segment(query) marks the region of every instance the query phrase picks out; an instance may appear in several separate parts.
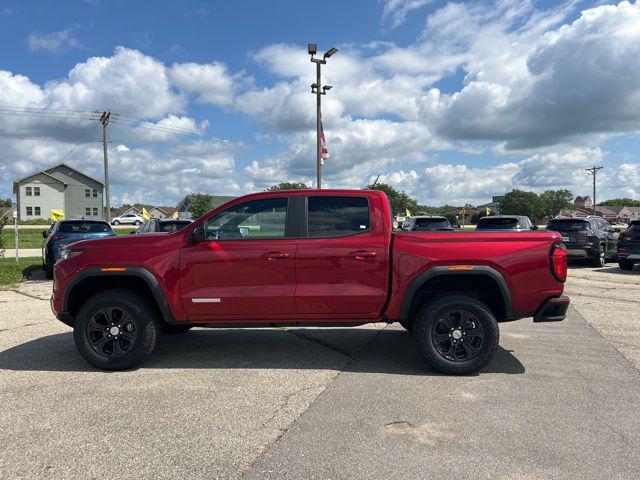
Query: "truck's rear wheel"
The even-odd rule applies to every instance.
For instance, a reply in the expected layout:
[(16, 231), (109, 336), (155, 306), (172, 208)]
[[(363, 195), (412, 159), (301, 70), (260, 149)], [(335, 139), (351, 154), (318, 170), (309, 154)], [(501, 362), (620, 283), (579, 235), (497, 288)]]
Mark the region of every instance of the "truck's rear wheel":
[(76, 346), (84, 359), (96, 367), (107, 370), (125, 370), (137, 366), (155, 347), (157, 336), (157, 325), (153, 315), (154, 310), (144, 297), (127, 290), (108, 290), (92, 296), (81, 308), (76, 317), (74, 325), (74, 338)]
[(448, 295), (432, 302), (423, 307), (414, 322), (413, 334), (421, 354), (432, 368), (446, 374), (462, 375), (476, 372), (485, 366), (494, 356), (499, 340), (499, 330), (497, 321), (488, 307), (478, 300), (464, 295)]

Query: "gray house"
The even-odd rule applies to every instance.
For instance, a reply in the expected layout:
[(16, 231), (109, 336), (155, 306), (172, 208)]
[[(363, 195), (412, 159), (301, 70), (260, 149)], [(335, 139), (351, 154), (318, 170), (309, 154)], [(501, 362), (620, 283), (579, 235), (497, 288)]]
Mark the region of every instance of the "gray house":
[(14, 181), (13, 188), (16, 199), (19, 220), (48, 219), (52, 216), (52, 210), (59, 210), (64, 212), (65, 218), (103, 218), (103, 183), (65, 164), (60, 164)]

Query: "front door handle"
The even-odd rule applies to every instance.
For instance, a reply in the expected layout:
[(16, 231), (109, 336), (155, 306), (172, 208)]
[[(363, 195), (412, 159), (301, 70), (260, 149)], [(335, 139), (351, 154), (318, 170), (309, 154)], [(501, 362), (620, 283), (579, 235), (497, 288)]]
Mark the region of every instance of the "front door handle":
[(291, 253), (286, 253), (273, 251), (271, 252), (267, 252), (262, 255), (264, 259), (271, 260), (286, 259), (291, 257)]
[(378, 256), (377, 252), (368, 251), (364, 250), (356, 250), (358, 251), (350, 252), (349, 256), (357, 260), (364, 260), (370, 258), (374, 258)]

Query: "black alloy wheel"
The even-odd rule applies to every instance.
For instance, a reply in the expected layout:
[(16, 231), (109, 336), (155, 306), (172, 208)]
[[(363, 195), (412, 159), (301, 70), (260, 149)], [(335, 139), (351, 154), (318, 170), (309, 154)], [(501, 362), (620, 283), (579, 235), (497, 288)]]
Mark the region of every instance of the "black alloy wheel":
[(135, 367), (154, 349), (159, 332), (159, 321), (156, 317), (157, 309), (143, 296), (131, 290), (115, 289), (100, 292), (87, 299), (75, 316), (74, 323), (74, 340), (79, 352), (86, 361), (99, 368), (107, 370), (125, 370)]
[(443, 315), (432, 326), (431, 332), (433, 344), (440, 355), (449, 360), (455, 362), (467, 361), (472, 359), (478, 355), (481, 350), (484, 343), (485, 335), (484, 330), (477, 317), (472, 312), (461, 310), (450, 310)]
[(603, 268), (606, 264), (606, 251), (604, 245), (600, 245), (598, 251), (598, 256), (593, 259), (592, 261), (592, 265), (597, 268)]
[(125, 355), (133, 346), (137, 337), (138, 326), (132, 315), (123, 309), (118, 307), (107, 307), (97, 311), (89, 320), (89, 325), (86, 331), (89, 343), (95, 352), (106, 357), (117, 357)]

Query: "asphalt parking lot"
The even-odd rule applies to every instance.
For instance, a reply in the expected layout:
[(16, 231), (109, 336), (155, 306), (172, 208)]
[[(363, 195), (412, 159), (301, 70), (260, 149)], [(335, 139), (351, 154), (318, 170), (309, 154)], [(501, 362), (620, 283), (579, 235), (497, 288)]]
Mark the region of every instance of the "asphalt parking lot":
[(102, 373), (85, 364), (75, 350), (70, 329), (54, 320), (48, 305), (50, 283), (41, 279), (25, 283), (16, 291), (0, 291), (0, 470), (2, 478), (375, 478), (497, 478), (520, 479), (577, 478), (636, 478), (640, 468), (640, 271), (622, 272), (613, 263), (602, 269), (574, 266), (566, 288), (574, 303), (566, 322), (534, 325), (529, 319), (501, 325), (501, 346), (493, 362), (475, 377), (446, 377), (426, 370), (408, 334), (398, 326), (375, 325), (353, 329), (306, 329), (196, 330), (180, 336), (166, 337), (140, 369), (129, 372)]

